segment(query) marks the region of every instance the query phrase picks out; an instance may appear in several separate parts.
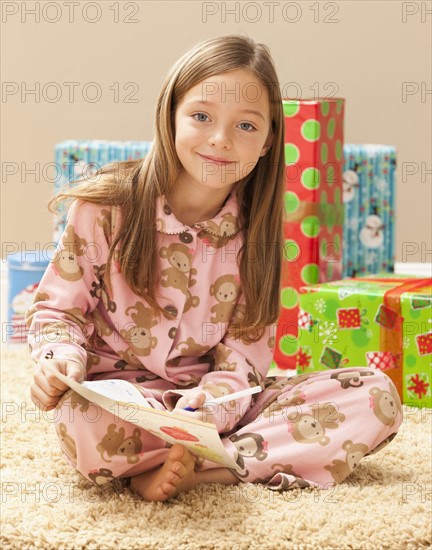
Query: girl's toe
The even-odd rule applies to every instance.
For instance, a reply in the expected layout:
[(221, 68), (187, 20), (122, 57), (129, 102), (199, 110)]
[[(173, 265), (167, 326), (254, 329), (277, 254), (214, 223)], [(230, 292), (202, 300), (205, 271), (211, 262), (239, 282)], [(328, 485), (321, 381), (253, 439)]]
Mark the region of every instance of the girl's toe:
[(181, 469), (182, 465), (181, 462), (176, 462), (172, 464), (171, 470), (174, 472), (178, 473)]
[(171, 471), (168, 479), (168, 483), (169, 482), (173, 484), (176, 485), (181, 481), (181, 477), (176, 473)]
[[(181, 478), (185, 476), (186, 470), (183, 464), (179, 463), (178, 462), (178, 467), (174, 469), (175, 474)], [(177, 467), (177, 464), (176, 465)]]
[(169, 497), (173, 495), (175, 495), (174, 494), (176, 490), (176, 486), (173, 484), (169, 482), (164, 482), (161, 487), (164, 493)]

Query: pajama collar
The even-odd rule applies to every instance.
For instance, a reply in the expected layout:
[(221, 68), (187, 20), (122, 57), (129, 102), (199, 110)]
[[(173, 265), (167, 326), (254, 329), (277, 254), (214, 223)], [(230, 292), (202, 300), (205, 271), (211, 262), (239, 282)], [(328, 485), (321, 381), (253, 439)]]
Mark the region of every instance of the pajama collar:
[(193, 228), (197, 229), (201, 229), (219, 238), (229, 237), (234, 235), (240, 231), (238, 223), (238, 203), (236, 194), (233, 190), (228, 196), (224, 204), (216, 215), (212, 219), (199, 222), (191, 226), (185, 225), (177, 219), (167, 203), (164, 195), (157, 197), (156, 210), (156, 230), (166, 234), (178, 234), (189, 231)]

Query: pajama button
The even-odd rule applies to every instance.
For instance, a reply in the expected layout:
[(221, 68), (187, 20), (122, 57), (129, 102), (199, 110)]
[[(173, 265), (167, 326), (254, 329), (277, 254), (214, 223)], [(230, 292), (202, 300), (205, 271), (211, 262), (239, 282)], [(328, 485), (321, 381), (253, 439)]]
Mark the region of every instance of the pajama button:
[(166, 311), (170, 314), (176, 317), (178, 313), (178, 311), (176, 307), (171, 305), (169, 305), (164, 308), (165, 312)]
[(180, 241), (187, 244), (192, 242), (193, 240), (193, 238), (191, 234), (187, 232), (184, 232), (179, 235)]

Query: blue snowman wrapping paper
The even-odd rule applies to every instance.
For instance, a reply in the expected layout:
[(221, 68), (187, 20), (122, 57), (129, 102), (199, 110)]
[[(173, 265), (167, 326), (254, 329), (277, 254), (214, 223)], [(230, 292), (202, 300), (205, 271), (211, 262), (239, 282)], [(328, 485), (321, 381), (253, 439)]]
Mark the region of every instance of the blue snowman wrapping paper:
[[(69, 183), (85, 178), (89, 178), (99, 169), (110, 162), (136, 159), (144, 157), (150, 148), (152, 141), (119, 141), (97, 140), (68, 140), (55, 145), (55, 156), (58, 176), (55, 181), (54, 190), (55, 196), (62, 188), (67, 189)], [(66, 215), (66, 210), (63, 205), (59, 210), (59, 214), (54, 221), (54, 241), (58, 243), (65, 227)]]
[(390, 145), (358, 144), (345, 144), (343, 149), (344, 155), (343, 182), (343, 198), (345, 209), (345, 219), (343, 233), (343, 278), (359, 276), (381, 272), (393, 272), (395, 257), (395, 187), (396, 153), (395, 147)]

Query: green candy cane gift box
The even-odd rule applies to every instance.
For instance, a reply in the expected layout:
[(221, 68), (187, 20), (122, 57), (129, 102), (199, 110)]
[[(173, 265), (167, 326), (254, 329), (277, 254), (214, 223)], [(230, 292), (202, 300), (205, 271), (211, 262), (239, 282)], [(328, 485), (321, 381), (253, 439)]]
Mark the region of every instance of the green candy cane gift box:
[(384, 371), (394, 382), (403, 403), (419, 407), (432, 407), (431, 387), (432, 373), (432, 278), (422, 278), (379, 273), (381, 274), (305, 286), (300, 288), (299, 333), (296, 361), (297, 373), (349, 367), (377, 368)]

